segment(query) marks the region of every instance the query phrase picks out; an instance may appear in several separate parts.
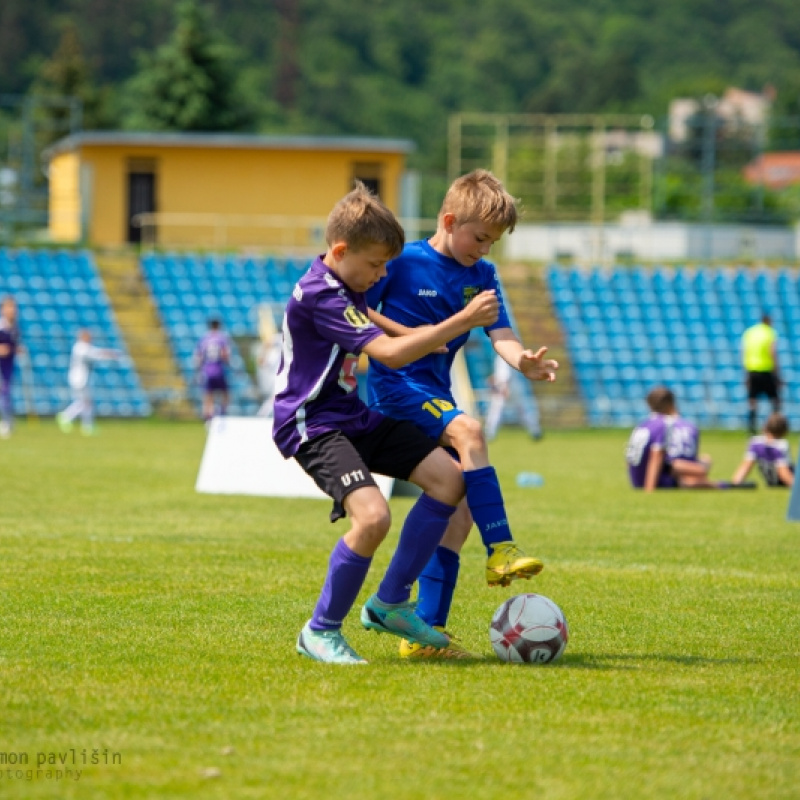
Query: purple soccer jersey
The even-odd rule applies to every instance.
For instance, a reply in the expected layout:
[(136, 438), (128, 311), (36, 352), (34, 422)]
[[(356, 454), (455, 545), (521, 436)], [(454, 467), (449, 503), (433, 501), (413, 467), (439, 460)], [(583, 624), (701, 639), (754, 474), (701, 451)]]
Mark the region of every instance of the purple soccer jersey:
[(653, 449), (664, 449), (664, 464), (656, 484), (656, 488), (675, 488), (678, 484), (671, 472), (671, 463), (678, 459), (693, 461), (698, 460), (699, 442), (699, 430), (695, 424), (679, 416), (669, 416), (654, 413), (635, 428), (631, 435), (626, 450), (626, 455), (631, 483), (636, 488), (643, 488), (650, 454)]
[(784, 485), (778, 475), (778, 466), (786, 466), (794, 473), (794, 465), (792, 459), (790, 445), (787, 439), (769, 439), (761, 434), (750, 439), (745, 456), (746, 460), (755, 461), (767, 485), (775, 487)]
[[(667, 426), (664, 415), (652, 414), (634, 429), (629, 439), (625, 453), (631, 485), (635, 488), (644, 488), (647, 467), (653, 450), (665, 450), (667, 443)], [(656, 488), (674, 488), (677, 484), (670, 472), (666, 457), (656, 484)]]
[(295, 286), (283, 319), (283, 354), (276, 380), (273, 439), (285, 458), (293, 457), (302, 443), (337, 429), (349, 437), (366, 434), (375, 429), (383, 419), (382, 415), (369, 409), (359, 396), (355, 371), (361, 349), (384, 332), (368, 320), (365, 295), (348, 288), (318, 257)]
[(205, 334), (196, 347), (195, 354), (205, 380), (216, 381), (225, 377), (227, 355), (230, 351), (230, 344), (227, 334), (218, 330), (211, 330)]
[(692, 461), (697, 461), (698, 457), (700, 436), (697, 426), (693, 423), (679, 416), (664, 416), (666, 431), (666, 460), (668, 464), (677, 459)]

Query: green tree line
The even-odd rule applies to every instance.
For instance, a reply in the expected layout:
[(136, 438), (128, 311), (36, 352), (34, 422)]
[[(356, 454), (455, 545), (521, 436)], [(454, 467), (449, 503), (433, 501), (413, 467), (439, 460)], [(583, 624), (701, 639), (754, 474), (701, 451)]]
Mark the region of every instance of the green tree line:
[[(447, 119), (455, 112), (565, 113), (606, 112), (646, 113), (663, 120), (672, 97), (717, 94), (730, 85), (757, 91), (771, 85), (776, 92), (773, 114), (800, 117), (800, 18), (795, 0), (671, 0), (668, 4), (637, 0), (436, 0), (207, 0), (112, 2), (105, 0), (4, 0), (0, 7), (0, 93), (46, 96), (68, 93), (83, 100), (83, 127), (164, 130), (226, 130), (268, 133), (352, 134), (411, 138), (419, 147), (412, 163), (428, 176), (426, 198), (437, 196), (445, 179)], [(435, 200), (425, 199), (423, 211), (430, 214)]]

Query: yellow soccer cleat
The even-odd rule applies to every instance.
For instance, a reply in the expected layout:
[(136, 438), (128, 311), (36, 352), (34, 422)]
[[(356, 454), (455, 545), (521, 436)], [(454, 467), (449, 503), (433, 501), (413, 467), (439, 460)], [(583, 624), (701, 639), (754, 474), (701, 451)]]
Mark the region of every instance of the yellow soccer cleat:
[(405, 639), (400, 642), (399, 653), (401, 658), (448, 659), (472, 659), (479, 660), (485, 657), (481, 655), (472, 653), (459, 644), (452, 635), (440, 626), (434, 626), (435, 630), (445, 633), (451, 639), (446, 647), (438, 648), (418, 644)]
[(492, 545), (492, 552), (487, 561), (486, 572), (486, 578), (489, 586), (508, 586), (513, 580), (522, 578), (528, 579), (538, 574), (543, 568), (543, 563), (538, 559), (525, 555), (512, 540)]

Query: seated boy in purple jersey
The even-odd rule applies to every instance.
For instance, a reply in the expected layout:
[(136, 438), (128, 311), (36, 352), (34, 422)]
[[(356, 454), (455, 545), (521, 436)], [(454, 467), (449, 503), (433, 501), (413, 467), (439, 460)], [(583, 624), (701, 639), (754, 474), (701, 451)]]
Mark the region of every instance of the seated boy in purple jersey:
[(771, 487), (792, 487), (794, 480), (794, 468), (790, 445), (786, 437), (789, 431), (789, 422), (783, 414), (777, 412), (770, 415), (764, 426), (762, 434), (751, 438), (744, 456), (732, 479), (733, 484), (741, 484), (750, 472), (753, 466), (757, 465), (766, 484)]
[(331, 521), (348, 516), (352, 525), (334, 547), (322, 591), (312, 616), (301, 631), (296, 646), (297, 652), (317, 661), (344, 664), (367, 663), (350, 646), (342, 634), (342, 625), (364, 583), (373, 555), (391, 527), (390, 509), (372, 477), (372, 471), (415, 483), (424, 490), (404, 521), (397, 548), (377, 592), (363, 606), (360, 619), (364, 628), (390, 633), (436, 649), (447, 646), (450, 639), (418, 618), (409, 599), (411, 587), (440, 542), (450, 518), (465, 492), (461, 471), (447, 453), (410, 422), (392, 419), (369, 409), (358, 394), (355, 370), (361, 353), (394, 369), (429, 353), (472, 328), (492, 324), (499, 314), (496, 292), (482, 292), (457, 314), (442, 322), (399, 337), (390, 337), (368, 319), (365, 292), (386, 273), (386, 262), (401, 252), (405, 235), (392, 213), (360, 183), (331, 210), (326, 229), (327, 252), (315, 260), (293, 289), (282, 323), (283, 351), (275, 388), (273, 439), (285, 458), (293, 457), (334, 502)]
[(229, 390), (226, 373), (230, 358), (230, 342), (227, 334), (220, 330), (220, 322), (216, 319), (211, 319), (208, 325), (209, 329), (199, 342), (195, 350), (195, 364), (200, 372), (200, 377), (203, 389), (203, 411), (204, 419), (207, 423), (214, 416), (215, 408), (215, 400), (218, 396), (220, 401), (219, 407), (221, 416), (226, 413), (229, 397)]
[(650, 416), (636, 427), (630, 436), (626, 450), (626, 459), (632, 486), (648, 492), (664, 488), (721, 488), (719, 484), (714, 483), (707, 478), (712, 463), (708, 455), (698, 455), (699, 443), (699, 431), (693, 423), (679, 416), (674, 394), (668, 387), (659, 386), (649, 392), (646, 399), (651, 411)]

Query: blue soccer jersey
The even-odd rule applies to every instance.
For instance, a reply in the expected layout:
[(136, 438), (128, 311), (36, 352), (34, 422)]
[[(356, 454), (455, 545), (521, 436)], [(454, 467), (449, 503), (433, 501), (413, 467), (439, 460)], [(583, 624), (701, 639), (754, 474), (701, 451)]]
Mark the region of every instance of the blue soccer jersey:
[[(495, 290), (500, 302), (499, 316), (496, 322), (483, 330), (511, 327), (503, 301), (495, 266), (482, 259), (469, 268), (434, 250), (426, 240), (407, 244), (402, 254), (387, 264), (387, 276), (369, 290), (367, 297), (368, 304), (390, 319), (410, 328), (438, 324), (460, 311), (479, 293), (486, 290)], [(452, 400), (450, 372), (456, 353), (467, 341), (470, 334), (466, 333), (447, 343), (447, 354), (430, 354), (399, 369), (392, 369), (370, 360), (368, 375), (368, 398), (371, 405), (381, 410), (388, 398), (401, 397), (414, 388), (428, 395)]]

